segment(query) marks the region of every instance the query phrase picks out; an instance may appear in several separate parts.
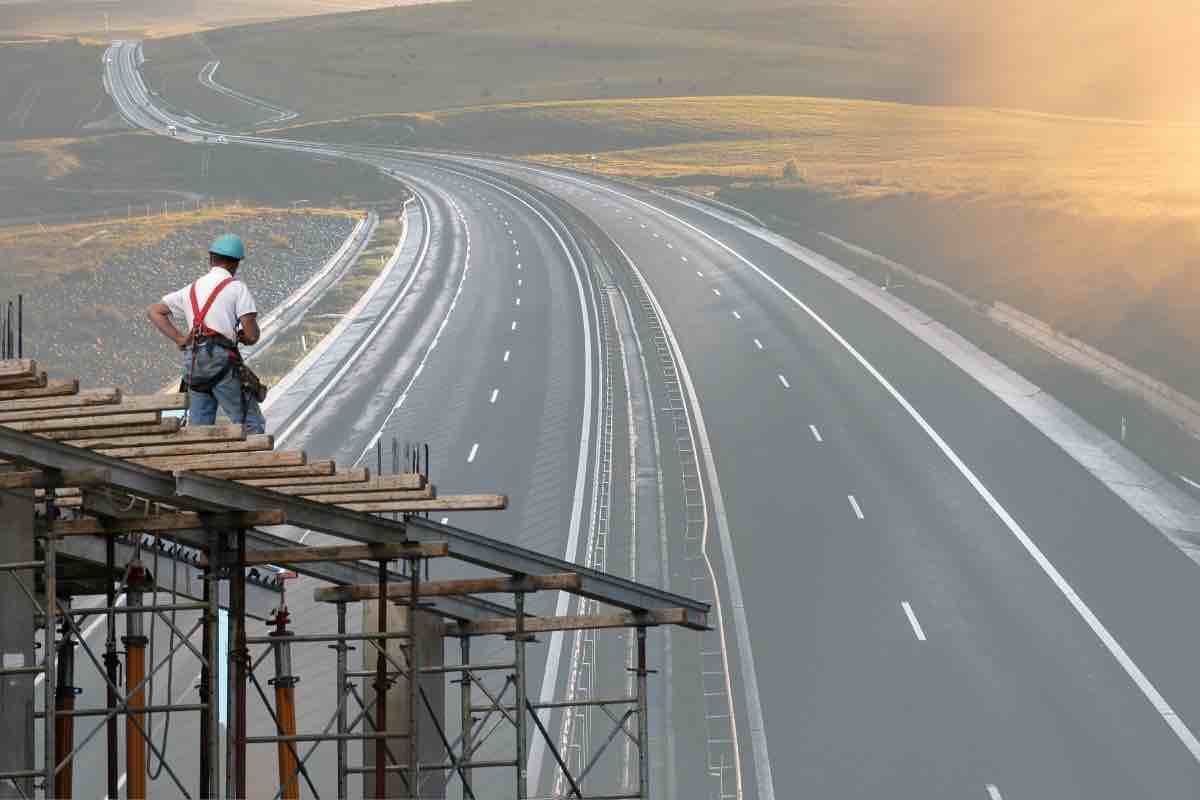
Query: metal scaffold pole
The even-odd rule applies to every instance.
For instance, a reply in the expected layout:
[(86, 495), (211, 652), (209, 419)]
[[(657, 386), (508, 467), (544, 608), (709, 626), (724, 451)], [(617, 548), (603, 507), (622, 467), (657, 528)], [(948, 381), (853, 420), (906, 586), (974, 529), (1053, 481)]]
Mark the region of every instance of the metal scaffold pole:
[[(407, 651), (408, 683), (408, 714), (407, 727), (409, 751), (408, 779), (410, 796), (415, 800), (420, 797), (420, 772), (417, 712), (420, 687), (420, 670), (418, 652), (417, 617), (421, 563), (419, 559), (410, 559), (408, 563), (410, 583), (410, 589), (408, 601), (407, 630), (408, 638), (405, 643)], [(386, 587), (381, 585), (381, 597), (386, 591)]]
[(75, 698), (77, 690), (74, 684), (75, 670), (74, 650), (76, 645), (72, 639), (68, 628), (64, 624), (61, 638), (58, 647), (58, 685), (56, 689), (57, 732), (55, 763), (64, 765), (59, 768), (54, 782), (55, 792), (54, 797), (58, 800), (71, 800), (73, 793), (73, 783), (72, 752), (74, 737), (74, 722)]
[(637, 743), (638, 757), (638, 797), (645, 800), (649, 797), (649, 761), (648, 757), (649, 739), (648, 712), (648, 673), (646, 659), (646, 627), (637, 627), (637, 677), (638, 739)]
[(234, 738), (235, 764), (234, 798), (246, 798), (247, 778), (246, 751), (247, 743), (247, 672), (249, 657), (245, 627), (246, 605), (246, 581), (245, 576), (246, 538), (244, 529), (238, 529), (237, 534), (237, 553), (234, 572), (232, 577), (231, 608), (233, 639), (231, 654), (235, 669), (233, 688), (235, 695), (235, 715)]
[(515, 676), (516, 698), (515, 708), (516, 730), (516, 800), (527, 800), (527, 753), (526, 666), (525, 597), (523, 592), (517, 592), (515, 596), (516, 630), (513, 636), (515, 655)]
[[(472, 734), (474, 722), (471, 709), (472, 687), (472, 677), (469, 669), (470, 661), (470, 637), (465, 636), (460, 639), (461, 660), (463, 667), (460, 684), (462, 740), (460, 763), (467, 765), (471, 759), (473, 743)], [(464, 785), (464, 795), (473, 795), (471, 771), (469, 766), (463, 766), (461, 773), (461, 779)]]
[[(385, 639), (379, 641), (376, 662), (375, 691), (376, 691), (375, 728), (377, 733), (384, 733), (387, 729), (387, 691), (388, 687), (387, 666), (385, 651), (388, 643)], [(381, 736), (375, 743), (374, 784), (374, 797), (383, 800), (387, 797), (387, 740)], [(377, 612), (379, 633), (384, 634), (388, 633), (387, 606), (387, 566), (385, 561), (380, 561), (378, 567), (378, 579), (379, 595)]]
[(57, 596), (56, 545), (54, 534), (48, 531), (44, 538), (45, 593), (46, 597), (44, 620), (44, 710), (44, 791), (48, 796), (53, 791), (57, 749), (55, 699), (57, 681), (55, 635), (58, 600)]
[(337, 632), (339, 639), (332, 647), (336, 652), (336, 678), (338, 690), (338, 699), (336, 719), (337, 784), (338, 798), (348, 797), (348, 771), (347, 713), (345, 699), (348, 693), (347, 680), (347, 654), (350, 647), (343, 638), (346, 634), (346, 604), (340, 601), (336, 604), (337, 620)]
[(146, 741), (142, 734), (145, 716), (140, 710), (146, 705), (143, 684), (146, 678), (145, 663), (145, 648), (148, 641), (143, 632), (143, 597), (142, 586), (145, 582), (144, 568), (136, 562), (130, 567), (127, 594), (129, 612), (126, 616), (126, 635), (122, 640), (126, 647), (126, 686), (127, 702), (130, 712), (126, 717), (126, 793), (129, 800), (143, 800), (146, 796)]
[[(104, 662), (107, 679), (106, 694), (106, 707), (111, 708), (116, 707), (118, 700), (116, 688), (119, 680), (119, 660), (116, 643), (116, 616), (114, 612), (117, 596), (113, 577), (115, 573), (115, 542), (112, 536), (108, 536), (105, 541), (106, 575), (106, 634)], [(106, 721), (106, 770), (108, 798), (116, 798), (119, 792), (118, 739), (118, 721), (115, 715)]]

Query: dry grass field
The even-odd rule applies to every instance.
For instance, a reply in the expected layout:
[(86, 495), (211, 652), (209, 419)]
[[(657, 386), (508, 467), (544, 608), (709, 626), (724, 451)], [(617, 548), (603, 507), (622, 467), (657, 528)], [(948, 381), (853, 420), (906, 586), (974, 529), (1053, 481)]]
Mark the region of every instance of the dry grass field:
[(980, 108), (922, 106), (870, 101), (817, 98), (744, 96), (661, 98), (510, 104), (414, 114), (383, 115), (285, 128), (286, 135), (504, 152), (613, 175), (687, 183), (773, 182), (778, 188), (799, 185), (849, 198), (867, 199), (910, 194), (931, 198), (987, 198), (1002, 203), (1117, 218), (1200, 216), (1200, 125), (1131, 122)]

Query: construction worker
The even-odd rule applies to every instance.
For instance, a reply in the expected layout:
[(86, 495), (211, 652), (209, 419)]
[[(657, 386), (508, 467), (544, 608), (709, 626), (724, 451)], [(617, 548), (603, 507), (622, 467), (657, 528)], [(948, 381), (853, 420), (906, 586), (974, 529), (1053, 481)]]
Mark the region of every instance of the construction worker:
[[(266, 392), (242, 363), (237, 344), (254, 345), (260, 338), (255, 301), (248, 287), (235, 277), (246, 248), (239, 236), (225, 234), (216, 239), (209, 248), (210, 271), (190, 285), (167, 295), (148, 308), (147, 314), (153, 325), (182, 350), (182, 376), (189, 393), (189, 424), (213, 425), (219, 406), (233, 422), (242, 424), (248, 433), (264, 433), (266, 424), (258, 402)], [(176, 316), (186, 321), (187, 333), (180, 333), (173, 321)]]

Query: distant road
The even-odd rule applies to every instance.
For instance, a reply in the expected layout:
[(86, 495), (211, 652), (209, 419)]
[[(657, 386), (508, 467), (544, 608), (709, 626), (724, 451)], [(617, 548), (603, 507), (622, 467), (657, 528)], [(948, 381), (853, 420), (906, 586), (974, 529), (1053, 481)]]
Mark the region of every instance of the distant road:
[[(607, 387), (614, 388), (615, 419), (637, 408), (620, 430), (654, 430), (656, 457), (646, 477), (660, 488), (663, 525), (642, 528), (652, 516), (639, 501), (636, 531), (652, 534), (629, 561), (628, 526), (613, 525), (619, 556), (674, 588), (694, 595), (715, 590), (722, 625), (712, 638), (657, 640), (655, 658), (672, 683), (656, 700), (656, 720), (673, 719), (654, 743), (655, 776), (667, 797), (824, 798), (1190, 798), (1200, 784), (1200, 698), (1193, 679), (1200, 657), (1194, 619), (1200, 596), (1197, 567), (1088, 471), (965, 372), (813, 266), (815, 260), (742, 218), (619, 182), (495, 158), (231, 136), (228, 144), (335, 155), (372, 163), (402, 178), (430, 205), (431, 246), (414, 283), (371, 347), (347, 362), (347, 373), (288, 443), (353, 461), (380, 435), (430, 439), (436, 455), (433, 480), (444, 487), (504, 489), (514, 497), (512, 510), (483, 520), (488, 532), (572, 558), (583, 558), (603, 475)], [(121, 112), (134, 124), (192, 141), (215, 135), (157, 107), (138, 76), (135, 42), (114, 46), (106, 74)], [(547, 676), (560, 694), (576, 667), (570, 642), (550, 640), (544, 649)], [(631, 360), (618, 357), (622, 346), (642, 358), (654, 412), (622, 391)], [(624, 679), (621, 643), (608, 642), (598, 679), (609, 686)], [(534, 750), (534, 779), (547, 795), (553, 785), (545, 754)], [(301, 727), (318, 725), (327, 709), (316, 696)], [(628, 519), (630, 491), (612, 504), (613, 519)], [(630, 326), (615, 333), (609, 319), (623, 313)]]
[(208, 62), (198, 73), (198, 79), (201, 84), (219, 93), (250, 106), (260, 109), (268, 113), (267, 117), (254, 124), (259, 125), (269, 123), (281, 123), (295, 118), (300, 115), (294, 111), (272, 104), (267, 101), (239, 92), (216, 81), (215, 74), (220, 65), (220, 60)]

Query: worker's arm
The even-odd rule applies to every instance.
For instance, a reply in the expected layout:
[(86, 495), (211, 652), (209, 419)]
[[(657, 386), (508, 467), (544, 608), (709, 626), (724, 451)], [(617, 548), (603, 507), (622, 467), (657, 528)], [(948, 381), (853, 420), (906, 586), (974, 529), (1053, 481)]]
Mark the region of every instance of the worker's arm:
[(257, 321), (257, 313), (249, 313), (240, 317), (241, 328), (238, 334), (238, 341), (243, 344), (248, 345), (254, 345), (260, 340), (260, 330)]
[(180, 333), (174, 325), (169, 307), (161, 301), (148, 307), (147, 316), (156, 329), (182, 349), (186, 346), (189, 340), (188, 336)]

